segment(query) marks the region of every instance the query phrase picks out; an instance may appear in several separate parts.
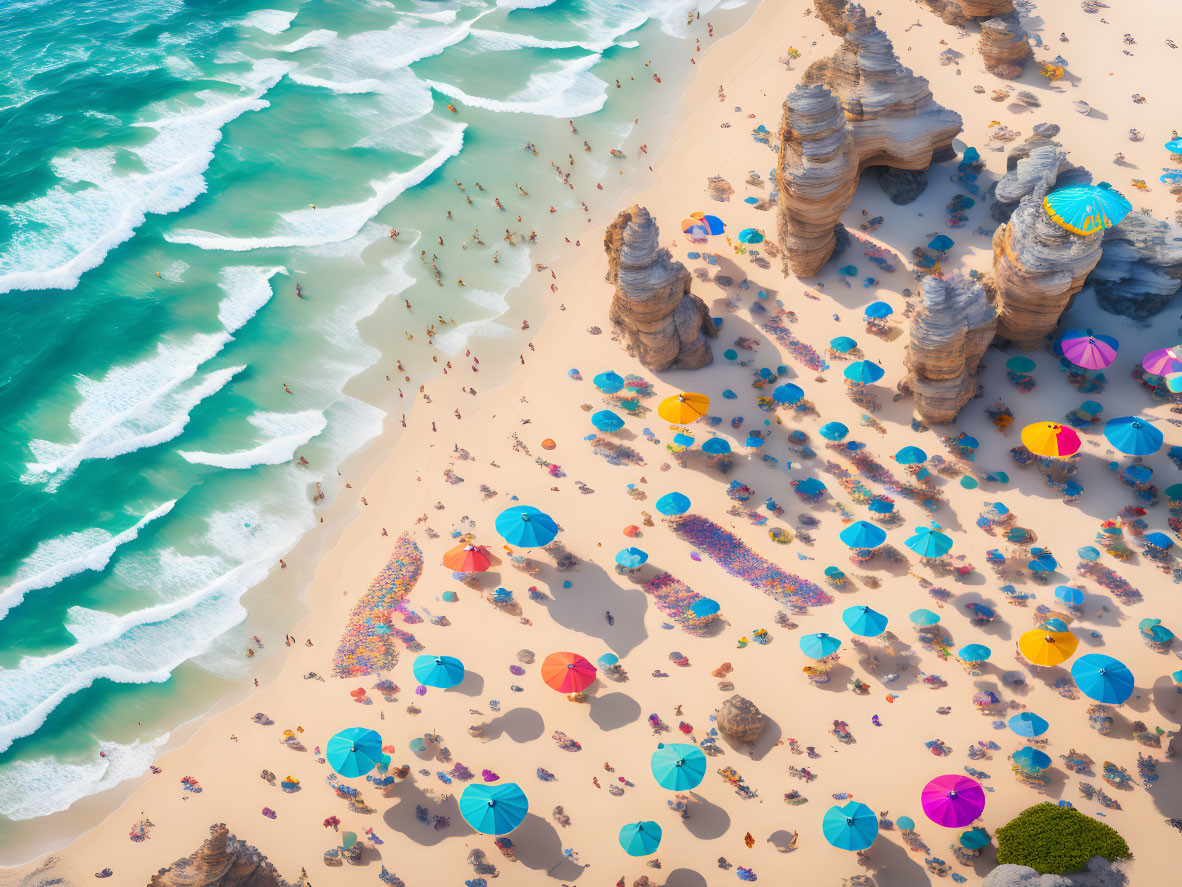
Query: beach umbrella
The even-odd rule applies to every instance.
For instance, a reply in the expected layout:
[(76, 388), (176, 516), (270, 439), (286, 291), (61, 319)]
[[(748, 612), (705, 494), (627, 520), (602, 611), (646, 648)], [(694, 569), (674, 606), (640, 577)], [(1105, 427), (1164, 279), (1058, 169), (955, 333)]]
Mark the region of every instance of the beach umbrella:
[(795, 489), (800, 495), (811, 496), (818, 495), (826, 490), (825, 484), (816, 478), (807, 478), (796, 483)]
[(750, 448), (758, 448), (765, 445), (765, 440), (753, 432), (748, 434), (748, 436), (745, 441), (745, 447)]
[(1166, 387), (1168, 391), (1175, 394), (1182, 393), (1182, 372), (1174, 372), (1169, 374), (1165, 378)]
[(739, 231), (738, 239), (741, 243), (754, 244), (761, 243), (764, 239), (763, 233), (756, 229), (750, 228)]
[(619, 663), (619, 657), (613, 653), (607, 653), (598, 657), (597, 662), (598, 667), (606, 670)]
[(1182, 154), (1182, 138), (1175, 138), (1165, 143), (1164, 147), (1172, 153), (1178, 154)]
[(902, 831), (913, 831), (915, 827), (914, 820), (907, 816), (901, 816), (896, 819), (896, 823)]
[(815, 659), (822, 659), (836, 652), (841, 646), (841, 640), (823, 632), (801, 636), (799, 640), (800, 649), (809, 657)]
[(609, 394), (616, 393), (624, 387), (625, 381), (622, 377), (613, 371), (606, 371), (595, 376), (592, 381), (595, 386), (601, 391)]
[(724, 438), (716, 437), (711, 437), (704, 442), (701, 447), (702, 451), (712, 455), (723, 455), (731, 452), (731, 445)]
[(582, 692), (594, 682), (596, 677), (596, 668), (583, 656), (570, 652), (556, 652), (547, 656), (541, 667), (541, 676), (543, 681), (554, 690), (568, 694)]
[(1097, 184), (1076, 185), (1058, 189), (1047, 195), (1043, 201), (1044, 208), (1053, 221), (1068, 231), (1082, 236), (1086, 236), (1119, 223), (1132, 209), (1131, 203), (1105, 181)]
[(1142, 540), (1146, 545), (1163, 550), (1167, 550), (1173, 546), (1173, 540), (1168, 536), (1161, 532), (1154, 532), (1145, 535)]
[(820, 428), (818, 432), (823, 438), (832, 441), (839, 441), (845, 437), (850, 429), (842, 423), (834, 421), (827, 423)]
[(1138, 625), (1139, 630), (1153, 643), (1162, 644), (1167, 644), (1173, 640), (1175, 636), (1173, 632), (1161, 624), (1161, 620), (1154, 618), (1147, 618), (1141, 620)]
[(467, 823), (478, 832), (491, 835), (503, 835), (512, 831), (522, 823), (528, 811), (528, 799), (517, 783), (503, 783), (492, 785), (481, 783), (472, 783), (466, 786), (459, 800), (460, 812)]
[(442, 560), (443, 565), (454, 572), (463, 573), (482, 572), (487, 570), (491, 564), (488, 552), (483, 546), (476, 546), (469, 544), (462, 544), (454, 547), (445, 553)]
[(1121, 704), (1131, 696), (1135, 685), (1135, 678), (1126, 665), (1114, 658), (1103, 654), (1091, 653), (1080, 657), (1071, 667), (1071, 674), (1077, 686), (1083, 694), (1098, 702), (1112, 704)]
[(1077, 553), (1081, 559), (1090, 562), (1094, 562), (1100, 559), (1100, 552), (1095, 546), (1084, 546), (1077, 550)]
[(642, 550), (634, 547), (627, 547), (619, 551), (614, 559), (616, 563), (628, 569), (634, 569), (644, 564), (648, 558), (648, 554)]
[(1015, 373), (1024, 375), (1033, 372), (1036, 368), (1036, 363), (1029, 357), (1022, 355), (1018, 355), (1006, 360), (1005, 368)]
[(710, 598), (702, 597), (695, 601), (689, 608), (692, 615), (697, 618), (704, 618), (715, 614), (720, 611), (720, 606), (718, 602)]
[(547, 545), (556, 537), (558, 530), (556, 523), (547, 514), (532, 506), (513, 506), (502, 511), (495, 520), (495, 529), (509, 544), (521, 547), (541, 547)]
[(851, 265), (840, 267), (839, 272), (842, 276), (851, 277), (856, 276), (858, 272), (856, 266)]
[(715, 235), (721, 234), (725, 229), (725, 223), (717, 216), (698, 211), (691, 214), (691, 217), (700, 220), (700, 222), (707, 226), (710, 234)]
[(839, 336), (832, 339), (829, 344), (831, 348), (839, 353), (847, 353), (857, 347), (857, 341), (847, 336)]
[(825, 837), (833, 846), (850, 851), (858, 851), (866, 849), (874, 843), (879, 831), (878, 818), (871, 808), (858, 802), (851, 801), (843, 806), (834, 805), (825, 813), (822, 822), (822, 830)]
[(1045, 753), (1038, 749), (1028, 746), (1024, 746), (1013, 754), (1011, 760), (1021, 768), (1033, 771), (1041, 771), (1047, 769), (1051, 763), (1051, 758)]
[(376, 766), (382, 755), (381, 747), (382, 743), (380, 734), (370, 729), (355, 727), (340, 731), (329, 739), (326, 748), (326, 759), (335, 772), (346, 778), (355, 778), (366, 774)]
[(1112, 365), (1116, 358), (1118, 345), (1117, 340), (1109, 336), (1099, 336), (1088, 331), (1086, 335), (1062, 339), (1060, 343), (1064, 356), (1074, 364), (1087, 370), (1099, 370)]
[(940, 616), (932, 611), (924, 608), (920, 608), (912, 612), (909, 617), (911, 622), (918, 627), (929, 627), (940, 623)]
[(1035, 559), (1028, 563), (1028, 568), (1033, 572), (1042, 572), (1049, 573), (1054, 571), (1058, 565), (1054, 557), (1048, 552), (1040, 548), (1032, 548), (1031, 553), (1035, 555)]
[(1062, 620), (1058, 618), (1052, 617), (1044, 620), (1039, 626), (1051, 632), (1066, 632), (1068, 628), (1067, 624)]
[(893, 314), (893, 308), (887, 302), (879, 300), (872, 303), (864, 309), (864, 316), (873, 319), (883, 319)]
[(843, 372), (843, 376), (848, 380), (860, 385), (871, 384), (882, 378), (886, 372), (878, 364), (865, 360), (854, 362), (848, 365)]
[(916, 446), (908, 446), (899, 450), (895, 455), (895, 460), (900, 464), (904, 465), (921, 464), (927, 460), (927, 455), (923, 450)]
[(669, 516), (685, 514), (691, 506), (691, 502), (688, 496), (679, 492), (673, 492), (660, 497), (655, 504), (656, 510), (663, 515)]
[[(1122, 475), (1135, 483), (1145, 483), (1152, 475), (1153, 471), (1149, 466), (1136, 464), (1130, 466), (1122, 472)], [(1114, 465), (1117, 463), (1110, 463)]]
[(1053, 422), (1038, 422), (1026, 426), (1021, 433), (1021, 442), (1030, 452), (1040, 456), (1060, 458), (1071, 456), (1079, 450), (1081, 443), (1078, 434), (1069, 427)]
[(984, 791), (978, 782), (966, 776), (949, 774), (936, 777), (928, 782), (922, 790), (920, 798), (925, 815), (934, 822), (945, 827), (962, 828), (977, 819), (985, 805)]
[(654, 853), (660, 845), (662, 834), (662, 828), (654, 821), (642, 821), (624, 825), (619, 832), (619, 842), (627, 854), (635, 857), (648, 855)]
[(845, 609), (842, 614), (842, 619), (846, 626), (853, 634), (866, 637), (875, 637), (882, 634), (888, 624), (888, 620), (886, 616), (865, 605), (855, 605)]
[(683, 449), (687, 449), (692, 446), (695, 440), (693, 436), (683, 433), (678, 433), (674, 435), (672, 444)]
[(619, 430), (623, 428), (625, 424), (624, 419), (614, 412), (610, 410), (601, 410), (593, 414), (591, 418), (591, 422), (594, 428), (600, 431), (611, 433)]
[(840, 532), (839, 537), (844, 544), (851, 548), (858, 549), (869, 549), (876, 548), (884, 542), (887, 534), (883, 529), (866, 521), (857, 521), (847, 527)]
[(707, 758), (698, 746), (687, 743), (660, 743), (650, 759), (650, 766), (655, 779), (661, 787), (673, 791), (688, 791), (694, 789), (702, 782), (707, 766)]
[(1079, 644), (1079, 639), (1072, 633), (1065, 631), (1054, 632), (1043, 629), (1034, 629), (1021, 634), (1018, 643), (1019, 650), (1025, 658), (1034, 664), (1045, 666), (1055, 666), (1064, 662), (1072, 656)]
[(1084, 595), (1082, 591), (1076, 588), (1064, 585), (1056, 586), (1054, 594), (1055, 598), (1070, 606), (1075, 607), (1082, 605), (1084, 599)]
[(412, 666), (412, 671), (415, 678), (421, 685), (445, 689), (456, 686), (464, 680), (465, 668), (461, 660), (450, 656), (419, 655), (415, 660)]
[(1138, 417), (1128, 416), (1108, 420), (1105, 424), (1103, 432), (1105, 437), (1112, 446), (1124, 454), (1137, 456), (1150, 455), (1157, 452), (1163, 444), (1163, 432), (1149, 421)]
[(924, 558), (934, 558), (942, 556), (950, 551), (953, 543), (951, 537), (939, 531), (939, 525), (933, 523), (931, 527), (923, 527), (917, 528), (915, 534), (905, 542), (906, 547)]
[(934, 237), (928, 244), (928, 249), (938, 252), (945, 252), (954, 245), (954, 241), (946, 235), (940, 234)]
[(988, 832), (984, 828), (976, 827), (967, 831), (961, 835), (959, 841), (962, 846), (969, 850), (976, 850), (984, 847), (991, 843), (991, 838)]
[(1043, 734), (1049, 729), (1049, 724), (1045, 719), (1032, 712), (1024, 711), (1009, 718), (1008, 726), (1015, 733), (1026, 738), (1033, 738)]
[(894, 503), (881, 499), (873, 499), (869, 506), (870, 511), (876, 514), (891, 514), (895, 509)]
[(1178, 688), (1182, 689), (1182, 669), (1171, 674), (1171, 678), (1175, 684)]
[(958, 654), (959, 658), (964, 662), (969, 663), (978, 663), (986, 661), (991, 657), (991, 649), (979, 643), (973, 643), (961, 648)]
[(1153, 376), (1164, 376), (1182, 370), (1182, 358), (1179, 354), (1177, 348), (1164, 348), (1147, 353), (1143, 358), (1142, 365), (1143, 370)]
[(773, 394), (774, 401), (778, 403), (791, 404), (798, 402), (804, 397), (804, 391), (797, 385), (790, 383), (786, 383), (774, 389)]
[(705, 416), (708, 411), (710, 401), (709, 397), (703, 394), (685, 392), (663, 399), (658, 406), (658, 415), (663, 419), (674, 424), (687, 424)]

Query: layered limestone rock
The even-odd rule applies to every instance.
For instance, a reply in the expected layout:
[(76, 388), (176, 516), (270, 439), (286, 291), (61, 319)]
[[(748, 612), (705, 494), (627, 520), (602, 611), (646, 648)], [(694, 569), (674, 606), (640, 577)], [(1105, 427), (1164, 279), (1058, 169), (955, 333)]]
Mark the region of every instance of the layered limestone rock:
[(712, 353), (706, 337), (718, 334), (705, 303), (691, 292), (691, 275), (684, 265), (673, 260), (668, 250), (659, 246), (659, 229), (647, 209), (634, 205), (620, 213), (606, 231), (604, 243), (609, 265), (608, 278), (615, 289), (609, 313), (610, 319), (624, 339), (629, 352), (650, 370), (658, 371), (673, 368), (699, 368), (712, 362)]
[(1002, 79), (1013, 80), (1021, 76), (1024, 63), (1031, 57), (1032, 53), (1027, 36), (1016, 15), (1010, 15), (989, 19), (981, 24), (981, 35), (978, 46), (987, 71)]
[(278, 873), (273, 866), (258, 850), (231, 836), (223, 823), (210, 826), (211, 837), (191, 856), (178, 860), (166, 869), (162, 869), (148, 882), (148, 887), (292, 887)]
[(998, 222), (1008, 221), (1021, 199), (1039, 187), (1045, 187), (1048, 192), (1055, 187), (1091, 183), (1091, 175), (1085, 169), (1075, 166), (1068, 158), (1066, 153), (1053, 146), (1056, 142), (1042, 147), (1036, 147), (996, 184), (994, 194), (997, 202), (991, 207), (991, 215)]
[[(799, 276), (815, 275), (832, 253), (834, 245), (833, 225), (852, 199), (860, 173), (872, 166), (886, 166), (905, 171), (926, 171), (936, 152), (948, 152), (963, 123), (959, 115), (935, 103), (927, 82), (900, 63), (888, 38), (861, 6), (833, 0), (817, 0), (817, 13), (843, 41), (832, 57), (813, 63), (786, 102), (780, 128), (781, 150), (776, 176), (781, 193), (779, 204), (779, 233), (787, 267)], [(907, 177), (906, 187), (899, 187), (899, 176), (886, 175), (882, 179), (903, 199), (922, 188), (922, 176)]]
[(945, 23), (952, 25), (965, 25), (1014, 12), (1013, 0), (922, 0), (923, 4), (942, 19)]
[(847, 128), (844, 114), (835, 95), (823, 86), (797, 86), (785, 101), (780, 133), (780, 153), (776, 171), (780, 197), (778, 204), (778, 235), (786, 266), (799, 276), (810, 276), (818, 272), (833, 252), (836, 244), (835, 226), (840, 215), (849, 204), (858, 185), (859, 160), (852, 133)]
[(997, 326), (997, 313), (982, 284), (967, 278), (942, 279), (928, 275), (921, 284), (921, 307), (911, 321), (910, 334), (904, 361), (909, 373), (899, 385), (900, 391), (914, 395), (916, 410), (925, 421), (938, 424), (952, 422), (962, 407), (975, 395), (977, 388), (975, 374), (986, 349), (994, 337)]
[(1098, 303), (1104, 310), (1141, 320), (1148, 319), (1162, 310), (1182, 286), (1182, 226), (1155, 219), (1146, 212), (1132, 212), (1117, 225), (1105, 231), (1101, 258), (1087, 281), (1095, 288)]

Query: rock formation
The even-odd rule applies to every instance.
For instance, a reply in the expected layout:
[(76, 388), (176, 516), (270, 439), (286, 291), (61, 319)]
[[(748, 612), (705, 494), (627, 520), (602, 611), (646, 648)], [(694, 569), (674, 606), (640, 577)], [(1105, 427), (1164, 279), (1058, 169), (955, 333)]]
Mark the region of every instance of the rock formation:
[(996, 184), (994, 194), (997, 202), (991, 208), (990, 212), (995, 221), (1004, 222), (1010, 218), (1022, 198), (1031, 193), (1043, 183), (1047, 183), (1048, 192), (1052, 187), (1091, 183), (1091, 175), (1085, 169), (1075, 166), (1068, 158), (1067, 154), (1055, 147), (1055, 142), (1041, 147), (1036, 147)]
[(1144, 212), (1132, 212), (1117, 225), (1105, 231), (1101, 259), (1087, 280), (1094, 288), (1099, 306), (1109, 312), (1144, 320), (1160, 312), (1182, 286), (1182, 226), (1158, 220)]
[(1014, 9), (1012, 0), (922, 0), (923, 4), (942, 19), (946, 23), (952, 25), (965, 25), (1012, 13)]
[(718, 334), (705, 303), (690, 292), (691, 275), (684, 265), (673, 260), (668, 250), (659, 246), (659, 229), (647, 209), (634, 205), (620, 213), (606, 230), (604, 243), (609, 265), (608, 278), (615, 289), (608, 317), (626, 341), (628, 351), (650, 370), (658, 371), (673, 368), (699, 369), (712, 361), (712, 353), (706, 337)]
[(718, 711), (716, 721), (719, 730), (736, 741), (754, 741), (760, 734), (766, 725), (766, 718), (755, 704), (741, 695), (736, 694), (726, 699)]
[(1085, 870), (1068, 875), (1040, 874), (1034, 869), (1025, 865), (1003, 864), (993, 869), (982, 882), (982, 887), (1127, 887), (1129, 880), (1125, 871), (1118, 865), (1109, 862), (1102, 857), (1096, 856), (1089, 861)]
[(256, 849), (230, 835), (225, 824), (219, 823), (210, 827), (211, 836), (191, 856), (178, 860), (166, 869), (162, 869), (148, 882), (148, 887), (290, 887), (289, 883), (279, 876), (273, 865)]
[[(779, 235), (787, 266), (800, 277), (815, 274), (833, 252), (832, 226), (851, 201), (859, 174), (871, 166), (885, 165), (897, 171), (925, 171), (936, 153), (950, 151), (952, 140), (961, 130), (961, 116), (935, 103), (927, 82), (900, 63), (888, 38), (861, 6), (834, 0), (817, 0), (817, 13), (843, 41), (831, 58), (815, 62), (804, 74), (801, 85), (786, 100), (780, 130), (781, 148), (776, 177), (781, 194), (779, 202)], [(884, 176), (893, 200), (922, 191), (923, 176)]]
[(906, 349), (905, 364), (909, 372), (899, 385), (900, 390), (914, 395), (916, 411), (928, 422), (940, 424), (953, 421), (961, 408), (974, 396), (977, 386), (975, 374), (983, 354), (995, 335), (997, 324), (997, 313), (982, 285), (968, 278), (943, 279), (930, 276), (924, 278), (921, 289), (921, 307), (910, 323), (910, 339)]
[(981, 24), (981, 35), (978, 46), (987, 71), (1002, 79), (1013, 80), (1021, 76), (1023, 64), (1031, 57), (1032, 53), (1027, 36), (1016, 15), (1010, 15), (989, 19)]

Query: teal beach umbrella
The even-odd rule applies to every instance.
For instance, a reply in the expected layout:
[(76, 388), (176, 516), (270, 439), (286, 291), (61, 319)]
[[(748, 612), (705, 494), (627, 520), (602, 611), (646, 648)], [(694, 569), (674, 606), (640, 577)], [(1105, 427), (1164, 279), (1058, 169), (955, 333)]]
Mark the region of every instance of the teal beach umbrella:
[(1006, 360), (1005, 368), (1015, 373), (1024, 375), (1033, 372), (1037, 366), (1035, 362), (1029, 357), (1022, 355), (1018, 355)]
[(799, 641), (800, 649), (809, 657), (815, 659), (822, 659), (834, 653), (842, 646), (839, 639), (822, 632), (802, 636)]
[(650, 759), (650, 766), (655, 779), (661, 787), (674, 791), (687, 791), (697, 787), (703, 780), (707, 765), (706, 756), (697, 745), (686, 743), (660, 743)]
[(465, 674), (465, 668), (461, 660), (450, 656), (419, 655), (414, 661), (412, 669), (415, 678), (421, 685), (445, 689), (456, 686), (463, 682)]
[(471, 827), (478, 832), (491, 835), (504, 835), (518, 827), (524, 819), (528, 811), (528, 799), (517, 783), (504, 783), (493, 785), (474, 783), (466, 787), (460, 797), (459, 806), (461, 814)]
[(901, 830), (906, 831), (914, 831), (915, 825), (913, 819), (907, 816), (901, 816), (897, 818), (896, 823)]
[(915, 534), (905, 541), (906, 547), (924, 558), (932, 558), (941, 557), (950, 551), (953, 543), (951, 537), (939, 531), (939, 525), (933, 524), (932, 526), (917, 528)]
[(886, 616), (865, 605), (855, 605), (845, 609), (842, 614), (842, 619), (846, 626), (853, 634), (866, 637), (875, 637), (882, 634), (888, 624), (888, 620)]
[(879, 827), (877, 817), (871, 808), (858, 802), (850, 801), (845, 806), (834, 805), (824, 815), (822, 822), (822, 830), (825, 837), (833, 846), (850, 851), (858, 851), (866, 849), (873, 844), (878, 834)]
[(591, 418), (591, 423), (596, 430), (611, 433), (624, 428), (625, 422), (623, 418), (611, 410), (600, 410), (593, 414)]
[(662, 828), (654, 821), (642, 821), (627, 824), (620, 829), (619, 836), (619, 842), (627, 854), (635, 857), (648, 855), (654, 853), (660, 845), (662, 834)]
[(534, 506), (513, 506), (502, 511), (495, 520), (496, 531), (510, 544), (521, 547), (541, 547), (547, 545), (556, 537), (558, 529), (553, 519)]
[(847, 426), (840, 422), (833, 421), (821, 426), (818, 432), (824, 439), (836, 442), (841, 440), (847, 435), (849, 430)]
[(883, 319), (893, 314), (893, 309), (886, 301), (876, 301), (867, 306), (864, 312), (864, 316), (873, 319)]
[(1032, 712), (1024, 711), (1009, 718), (1008, 725), (1011, 730), (1018, 735), (1027, 738), (1034, 738), (1046, 732), (1049, 728), (1049, 722)]
[(703, 597), (695, 601), (689, 608), (692, 615), (697, 618), (704, 618), (715, 614), (720, 611), (720, 606), (718, 602), (710, 598)]
[(648, 554), (642, 550), (634, 547), (627, 547), (618, 552), (615, 558), (616, 563), (628, 569), (634, 569), (644, 564), (648, 558)]
[(866, 360), (862, 360), (849, 364), (842, 373), (846, 379), (859, 385), (871, 384), (879, 380), (885, 375), (885, 371), (876, 363)]
[(1025, 769), (1041, 771), (1047, 769), (1051, 763), (1051, 758), (1045, 753), (1030, 746), (1024, 746), (1012, 755), (1012, 762)]
[(798, 386), (791, 383), (786, 383), (777, 387), (773, 392), (773, 400), (778, 403), (791, 404), (798, 402), (804, 397), (804, 391)]
[(928, 244), (928, 249), (938, 252), (943, 252), (948, 250), (954, 245), (954, 241), (946, 235), (940, 234), (934, 237)]
[(618, 392), (624, 387), (625, 381), (622, 377), (613, 371), (607, 371), (596, 375), (593, 379), (593, 384), (601, 391), (609, 394)]
[(1053, 221), (1067, 230), (1082, 236), (1086, 236), (1119, 223), (1132, 209), (1131, 203), (1105, 181), (1094, 185), (1078, 185), (1057, 189), (1046, 196), (1043, 201), (1044, 208)]
[(691, 506), (691, 502), (688, 496), (679, 492), (673, 492), (660, 497), (655, 504), (656, 510), (663, 515), (670, 516), (685, 514)]
[(939, 623), (940, 619), (939, 615), (925, 608), (921, 608), (912, 612), (909, 617), (911, 622), (915, 625), (921, 627), (928, 627)]
[(857, 521), (840, 532), (839, 537), (844, 544), (851, 548), (858, 549), (867, 549), (876, 548), (884, 542), (887, 534), (883, 529), (866, 521)]
[(967, 849), (972, 850), (980, 849), (988, 845), (991, 841), (991, 837), (985, 829), (980, 827), (976, 827), (967, 831), (961, 835), (959, 840), (961, 845)]
[(927, 460), (927, 454), (920, 448), (916, 446), (906, 446), (898, 451), (895, 455), (895, 460), (900, 464), (904, 465), (921, 464)]
[(370, 729), (355, 727), (340, 731), (328, 740), (325, 756), (329, 764), (338, 774), (347, 778), (355, 778), (366, 774), (376, 766), (382, 755), (381, 746), (382, 742), (380, 734)]
[(741, 243), (754, 244), (761, 243), (764, 239), (764, 235), (756, 229), (750, 228), (740, 230), (738, 238)]
[(1104, 654), (1091, 653), (1083, 656), (1075, 660), (1071, 667), (1071, 675), (1082, 693), (1095, 701), (1110, 704), (1121, 704), (1131, 696), (1135, 685), (1135, 680), (1131, 671), (1120, 661)]
[(832, 339), (829, 344), (832, 349), (837, 352), (842, 354), (850, 352), (857, 347), (857, 341), (847, 336), (839, 336)]
[(1082, 605), (1084, 600), (1084, 593), (1079, 589), (1068, 586), (1060, 585), (1055, 590), (1054, 594), (1055, 598), (1070, 606), (1076, 607)]
[(979, 663), (987, 661), (991, 656), (991, 649), (984, 645), (976, 643), (973, 643), (961, 648), (958, 652), (958, 656), (963, 662), (974, 663)]

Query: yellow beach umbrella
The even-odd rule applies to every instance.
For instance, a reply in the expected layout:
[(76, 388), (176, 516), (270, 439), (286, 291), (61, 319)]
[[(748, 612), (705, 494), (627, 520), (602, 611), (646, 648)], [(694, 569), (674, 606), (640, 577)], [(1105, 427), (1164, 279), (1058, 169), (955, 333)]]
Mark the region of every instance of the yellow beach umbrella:
[(1063, 458), (1071, 456), (1079, 450), (1081, 442), (1077, 433), (1070, 428), (1055, 422), (1038, 422), (1026, 426), (1021, 433), (1022, 444), (1031, 452), (1039, 456)]
[(706, 415), (710, 402), (710, 398), (702, 393), (683, 393), (666, 398), (659, 404), (658, 415), (663, 419), (674, 424), (686, 424), (694, 421)]
[(1018, 643), (1019, 649), (1023, 656), (1036, 665), (1055, 666), (1064, 662), (1072, 656), (1079, 644), (1078, 638), (1070, 632), (1053, 632), (1042, 629), (1035, 629), (1021, 634)]

